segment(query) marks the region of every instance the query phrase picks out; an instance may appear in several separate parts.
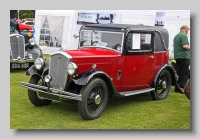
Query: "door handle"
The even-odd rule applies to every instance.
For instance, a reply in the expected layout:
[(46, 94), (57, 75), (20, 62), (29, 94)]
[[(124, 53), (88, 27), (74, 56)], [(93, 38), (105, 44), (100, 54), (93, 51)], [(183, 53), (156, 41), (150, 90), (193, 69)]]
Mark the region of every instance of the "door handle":
[(152, 55), (148, 57), (151, 59), (152, 59), (156, 58)]

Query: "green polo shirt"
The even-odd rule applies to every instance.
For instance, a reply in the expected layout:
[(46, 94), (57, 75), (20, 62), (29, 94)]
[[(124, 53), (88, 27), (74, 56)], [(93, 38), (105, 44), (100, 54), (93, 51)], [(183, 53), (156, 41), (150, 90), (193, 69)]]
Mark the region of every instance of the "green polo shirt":
[(186, 59), (190, 59), (190, 50), (185, 49), (184, 50), (183, 45), (189, 45), (188, 39), (187, 35), (183, 32), (179, 32), (174, 38), (173, 43), (174, 41), (174, 59), (182, 58)]

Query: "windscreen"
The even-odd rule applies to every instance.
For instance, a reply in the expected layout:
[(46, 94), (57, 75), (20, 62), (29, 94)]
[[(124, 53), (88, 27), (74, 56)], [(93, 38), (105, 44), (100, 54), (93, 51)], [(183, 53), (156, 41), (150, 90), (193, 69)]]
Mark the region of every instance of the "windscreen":
[(86, 46), (90, 46), (93, 47), (91, 46), (105, 47), (119, 51), (121, 51), (121, 49), (123, 41), (124, 34), (120, 32), (110, 32), (104, 31), (88, 30), (82, 30), (80, 36), (80, 42), (79, 46), (82, 47)]

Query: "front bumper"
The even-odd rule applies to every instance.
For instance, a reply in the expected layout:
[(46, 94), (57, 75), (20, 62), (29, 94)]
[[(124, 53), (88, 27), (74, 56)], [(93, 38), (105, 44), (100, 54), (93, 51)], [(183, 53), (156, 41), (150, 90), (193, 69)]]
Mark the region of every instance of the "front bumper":
[(26, 63), (32, 63), (36, 60), (33, 59), (29, 59), (21, 60), (14, 59), (10, 59), (10, 63), (17, 63), (21, 64)]
[(43, 86), (39, 85), (32, 84), (23, 82), (21, 82), (21, 86), (30, 90), (37, 91), (38, 91), (39, 96), (44, 97), (48, 99), (56, 100), (57, 101), (61, 101), (63, 99), (77, 100), (82, 101), (82, 95), (80, 94), (76, 94), (60, 90), (56, 89)]

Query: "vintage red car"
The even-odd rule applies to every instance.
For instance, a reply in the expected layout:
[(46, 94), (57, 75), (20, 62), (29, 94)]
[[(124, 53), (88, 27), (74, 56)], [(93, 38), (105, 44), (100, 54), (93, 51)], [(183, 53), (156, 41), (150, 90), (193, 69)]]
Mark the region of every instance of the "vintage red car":
[(33, 29), (31, 25), (27, 25), (22, 23), (19, 23), (20, 32), (21, 31), (29, 31), (33, 30)]
[(106, 107), (108, 99), (108, 96), (126, 97), (143, 93), (150, 93), (154, 100), (161, 100), (166, 99), (169, 93), (171, 85), (176, 84), (174, 70), (168, 61), (169, 55), (168, 47), (169, 35), (167, 30), (160, 26), (129, 25), (121, 24), (98, 24), (94, 25), (88, 25), (80, 27), (79, 42), (78, 50), (66, 50), (57, 52), (51, 55), (49, 63), (41, 58), (36, 59), (34, 65), (27, 70), (27, 75), (31, 76), (29, 83), (21, 82), (21, 86), (28, 89), (28, 96), (32, 104), (36, 106), (41, 106), (50, 104), (53, 100), (61, 102), (70, 101), (77, 102), (79, 112), (83, 119), (88, 120), (92, 120), (100, 117)]

